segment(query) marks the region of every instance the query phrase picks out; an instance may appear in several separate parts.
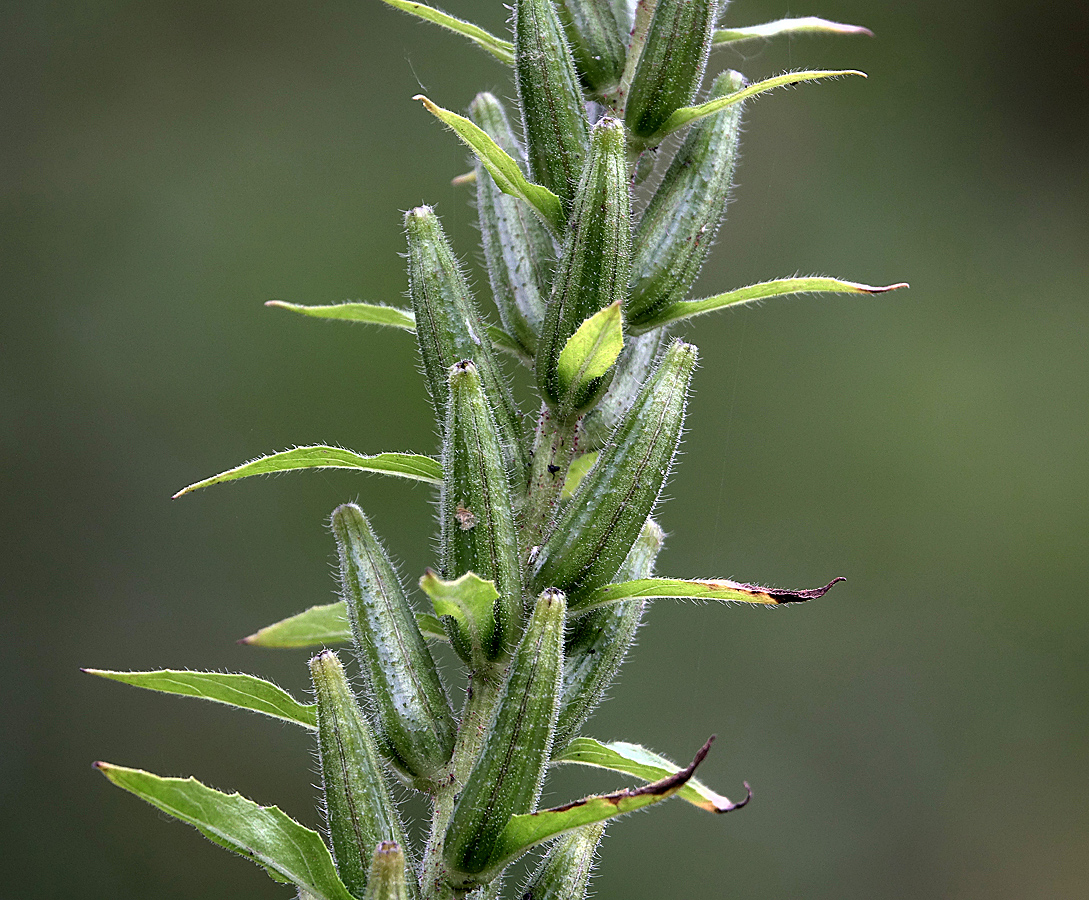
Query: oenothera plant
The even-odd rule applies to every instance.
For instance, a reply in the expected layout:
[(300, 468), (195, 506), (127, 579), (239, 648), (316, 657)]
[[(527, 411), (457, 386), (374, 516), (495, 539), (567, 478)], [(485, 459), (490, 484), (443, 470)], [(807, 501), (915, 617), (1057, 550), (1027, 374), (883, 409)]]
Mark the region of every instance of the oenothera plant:
[[(741, 807), (693, 777), (710, 741), (683, 767), (634, 743), (596, 741), (582, 729), (615, 676), (650, 600), (676, 598), (778, 605), (818, 598), (832, 586), (793, 592), (731, 581), (661, 577), (653, 572), (664, 534), (652, 517), (676, 453), (698, 350), (667, 335), (671, 326), (698, 315), (756, 300), (804, 292), (873, 293), (890, 290), (826, 277), (787, 277), (692, 300), (688, 297), (723, 215), (734, 169), (743, 102), (781, 86), (861, 72), (799, 71), (751, 84), (735, 71), (720, 72), (700, 96), (715, 46), (797, 32), (859, 33), (862, 29), (812, 18), (783, 20), (749, 28), (718, 29), (719, 0), (514, 0), (512, 42), (418, 2), (385, 2), (463, 35), (514, 69), (518, 108), (512, 117), (493, 95), (479, 94), (464, 116), (418, 98), (475, 153), (475, 191), (489, 279), (500, 326), (486, 324), (434, 211), (420, 206), (405, 215), (411, 309), (358, 303), (311, 307), (272, 303), (306, 315), (389, 326), (414, 332), (442, 439), (440, 458), (408, 453), (359, 454), (332, 446), (308, 446), (270, 455), (192, 485), (179, 493), (263, 473), (332, 466), (399, 476), (438, 485), (439, 556), (417, 584), (427, 601), (411, 598), (360, 507), (347, 503), (332, 513), (343, 599), (262, 628), (245, 641), (256, 646), (323, 648), (309, 661), (315, 702), (301, 703), (273, 684), (251, 675), (167, 670), (144, 672), (88, 671), (140, 687), (226, 703), (296, 724), (315, 733), (322, 778), (325, 838), (273, 808), (184, 779), (98, 762), (108, 779), (298, 888), (298, 897), (327, 899), (498, 897), (505, 868), (535, 847), (547, 848), (519, 898), (581, 900), (606, 821), (674, 796), (719, 814)], [(542, 810), (537, 803), (548, 769), (576, 763), (634, 776), (644, 784)], [(425, 847), (412, 848), (400, 822), (393, 781), (430, 797), (432, 817)], [(468, 687), (458, 715), (428, 645), (447, 640), (467, 670)], [(513, 400), (503, 364), (512, 360), (531, 369), (541, 406), (532, 419)], [(348, 643), (364, 694), (357, 698), (333, 645)], [(662, 141), (677, 136), (669, 164), (652, 180)], [(632, 209), (634, 185), (655, 185), (642, 209)]]

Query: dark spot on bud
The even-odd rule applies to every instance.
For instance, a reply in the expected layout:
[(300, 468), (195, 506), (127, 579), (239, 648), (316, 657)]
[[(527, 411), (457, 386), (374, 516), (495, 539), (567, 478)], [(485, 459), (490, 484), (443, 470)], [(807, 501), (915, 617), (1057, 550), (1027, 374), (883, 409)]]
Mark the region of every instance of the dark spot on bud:
[(560, 470), (560, 466), (553, 464), (549, 464), (548, 469), (549, 473), (553, 475), (557, 474)]

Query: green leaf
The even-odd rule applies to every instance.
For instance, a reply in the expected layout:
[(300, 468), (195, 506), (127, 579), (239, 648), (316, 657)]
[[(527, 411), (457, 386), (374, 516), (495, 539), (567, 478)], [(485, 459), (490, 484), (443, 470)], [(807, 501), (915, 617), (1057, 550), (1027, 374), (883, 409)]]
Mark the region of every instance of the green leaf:
[(448, 14), (440, 10), (409, 0), (382, 0), (387, 4), (411, 14), (423, 20), (431, 22), (469, 39), (501, 61), (509, 65), (513, 63), (514, 55), (513, 45), (509, 42), (493, 35), (481, 27)]
[(150, 690), (199, 698), (257, 712), (312, 729), (316, 728), (316, 712), (313, 704), (301, 704), (288, 693), (273, 683), (245, 674), (167, 670), (124, 672), (85, 668), (84, 672)]
[(663, 578), (648, 578), (607, 585), (585, 596), (580, 602), (571, 604), (570, 611), (579, 614), (620, 601), (637, 598), (648, 599), (679, 599), (733, 601), (764, 605), (783, 605), (821, 598), (835, 583), (847, 580), (840, 575), (821, 588), (798, 590), (778, 589), (720, 579), (687, 580)]
[(424, 455), (401, 453), (383, 453), (366, 456), (333, 446), (316, 445), (301, 447), (259, 458), (188, 486), (175, 494), (174, 499), (204, 487), (252, 476), (312, 468), (340, 468), (395, 475), (409, 479), (439, 484), (442, 480), (441, 465), (434, 459)]
[(715, 30), (713, 41), (714, 47), (759, 38), (768, 39), (779, 35), (818, 34), (861, 35), (873, 36), (873, 32), (864, 27), (835, 22), (812, 16), (807, 17), (785, 18), (748, 27)]
[(526, 352), (514, 338), (498, 326), (490, 325), (486, 327), (487, 333), (494, 347), (498, 349), (516, 356), (521, 360), (528, 363), (532, 362), (531, 358), (527, 356)]
[[(655, 781), (679, 772), (680, 768), (667, 759), (648, 750), (640, 745), (626, 742), (613, 742), (603, 743), (587, 737), (577, 737), (563, 751), (553, 758), (553, 764), (574, 763), (629, 774), (647, 781)], [(710, 789), (697, 779), (691, 777), (676, 795), (682, 799), (696, 806), (713, 813), (725, 813), (745, 805), (751, 798), (750, 790), (745, 800), (735, 803)]]
[(349, 302), (337, 304), (312, 306), (296, 304), (280, 300), (268, 300), (264, 306), (280, 308), (312, 317), (385, 325), (413, 331), (416, 325), (412, 311), (383, 305), (358, 302)]
[(471, 571), (452, 581), (443, 580), (429, 568), (420, 581), (420, 588), (431, 598), (436, 614), (440, 617), (451, 617), (473, 652), (473, 657), (478, 659), (493, 642), (495, 625), (494, 605), (499, 593), (494, 582), (485, 580)]
[[(352, 635), (345, 602), (340, 601), (329, 604), (314, 606), (302, 612), (262, 628), (237, 642), (243, 644), (277, 649), (318, 647), (350, 642)], [(426, 639), (446, 641), (448, 637), (439, 619), (431, 614), (417, 613), (416, 618), (421, 631)]]
[(623, 349), (623, 327), (620, 301), (618, 300), (586, 319), (566, 342), (557, 360), (557, 378), (568, 394), (576, 395), (588, 390), (594, 381), (603, 377), (613, 365)]
[(502, 191), (525, 201), (541, 216), (543, 220), (554, 232), (559, 233), (565, 225), (565, 216), (560, 198), (546, 187), (529, 182), (524, 176), (515, 160), (502, 150), (490, 136), (468, 119), (436, 105), (421, 93), (413, 98), (421, 101), (429, 111), (452, 129), (473, 151)]
[(710, 738), (702, 747), (691, 764), (681, 771), (636, 789), (626, 789), (609, 794), (591, 797), (555, 808), (528, 814), (513, 816), (501, 835), (493, 858), (495, 866), (501, 866), (530, 848), (550, 838), (584, 825), (607, 820), (665, 800), (680, 791), (706, 756), (713, 738)]
[(873, 286), (826, 277), (815, 276), (778, 279), (752, 285), (703, 299), (680, 301), (665, 307), (652, 317), (640, 323), (638, 329), (647, 330), (680, 320), (734, 306), (782, 296), (805, 293), (840, 293), (875, 294), (888, 292), (908, 287), (908, 283), (898, 283), (886, 286)]
[(276, 807), (263, 807), (235, 793), (229, 795), (210, 788), (193, 778), (164, 778), (142, 770), (123, 767), (97, 761), (94, 766), (116, 785), (132, 793), (166, 813), (192, 825), (213, 842), (250, 859), (264, 867), (275, 880), (295, 884), (318, 900), (354, 900), (338, 877), (331, 855), (318, 833), (299, 824)]
[(596, 462), (598, 457), (598, 450), (578, 456), (572, 463), (567, 473), (561, 496), (561, 500), (568, 500), (574, 494), (582, 480)]
[(781, 74), (750, 85), (735, 93), (700, 104), (677, 109), (662, 126), (650, 142), (657, 143), (670, 134), (695, 121), (748, 98), (769, 92), (777, 88), (809, 81), (853, 75), (867, 77), (865, 73), (855, 70), (815, 70)]

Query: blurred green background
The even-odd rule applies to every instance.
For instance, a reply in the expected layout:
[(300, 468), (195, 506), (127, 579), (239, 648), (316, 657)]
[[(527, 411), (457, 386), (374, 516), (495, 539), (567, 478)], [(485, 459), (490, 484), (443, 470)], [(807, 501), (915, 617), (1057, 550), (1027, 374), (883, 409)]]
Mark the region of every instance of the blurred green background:
[[(801, 271), (913, 287), (881, 298), (794, 298), (698, 321), (684, 332), (702, 347), (684, 454), (660, 519), (671, 535), (660, 569), (802, 587), (850, 576), (819, 603), (778, 610), (659, 604), (591, 734), (639, 741), (681, 760), (717, 731), (704, 779), (735, 797), (747, 779), (757, 795), (748, 810), (716, 819), (676, 802), (611, 827), (596, 883), (604, 898), (1083, 898), (1089, 895), (1089, 452), (1089, 94), (1087, 6), (1078, 3), (822, 1), (796, 8), (767, 0), (737, 0), (727, 21), (740, 25), (808, 13), (871, 26), (876, 38), (795, 38), (714, 57), (754, 78), (797, 67), (862, 67), (871, 77), (785, 91), (751, 104), (734, 202), (701, 288), (707, 292)], [(305, 693), (305, 654), (244, 649), (233, 640), (276, 618), (333, 598), (333, 545), (324, 520), (336, 503), (358, 498), (413, 579), (432, 559), (431, 491), (380, 477), (312, 473), (233, 485), (170, 502), (178, 487), (267, 451), (324, 440), (365, 451), (435, 449), (434, 430), (410, 335), (304, 320), (261, 307), (265, 299), (402, 301), (401, 209), (432, 202), (483, 287), (469, 190), (449, 184), (468, 164), (457, 141), (408, 98), (422, 88), (446, 107), (463, 108), (480, 88), (511, 96), (509, 73), (482, 52), (372, 1), (38, 2), (6, 3), (0, 13), (0, 271), (0, 442), (3, 515), (0, 794), (5, 897), (280, 898), (290, 892), (95, 775), (92, 759), (199, 777), (317, 824), (314, 758), (305, 733), (257, 717), (93, 680), (77, 666), (249, 670)], [(498, 2), (448, 0), (448, 9), (501, 31), (507, 14)], [(618, 784), (605, 773), (550, 782), (553, 801)]]

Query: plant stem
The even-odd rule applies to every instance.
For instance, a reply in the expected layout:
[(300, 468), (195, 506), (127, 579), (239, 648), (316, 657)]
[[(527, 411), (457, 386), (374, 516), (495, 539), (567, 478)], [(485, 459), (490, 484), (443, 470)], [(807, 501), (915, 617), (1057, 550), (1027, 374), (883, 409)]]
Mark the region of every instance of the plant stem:
[(523, 548), (528, 552), (530, 548), (540, 545), (554, 509), (558, 503), (575, 452), (577, 440), (578, 417), (560, 418), (546, 404), (542, 404), (536, 430), (526, 494), (520, 512), (519, 522)]
[(453, 812), (455, 801), (482, 749), (487, 730), (493, 716), (503, 679), (503, 670), (491, 670), (486, 672), (471, 674), (455, 747), (444, 781), (434, 792), (432, 826), (421, 868), (420, 884), (422, 900), (449, 900), (455, 895), (447, 882), (443, 854), (443, 840)]

